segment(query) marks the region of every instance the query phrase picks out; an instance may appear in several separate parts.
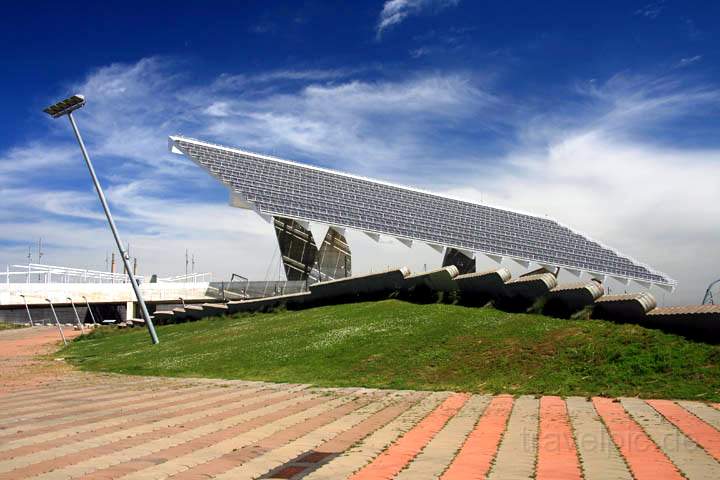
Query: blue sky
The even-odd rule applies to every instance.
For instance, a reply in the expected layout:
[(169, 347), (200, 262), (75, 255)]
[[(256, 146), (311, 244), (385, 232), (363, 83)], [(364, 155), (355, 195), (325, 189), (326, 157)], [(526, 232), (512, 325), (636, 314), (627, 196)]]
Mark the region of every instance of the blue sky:
[[(698, 302), (705, 285), (719, 274), (717, 210), (720, 193), (720, 74), (720, 3), (714, 2), (488, 2), (461, 0), (396, 0), (359, 2), (81, 2), (8, 4), (0, 36), (6, 113), (0, 120), (4, 134), (0, 139), (0, 264), (25, 262), (28, 245), (44, 237), (47, 263), (101, 267), (112, 244), (67, 123), (44, 118), (42, 107), (77, 90), (88, 96), (88, 106), (77, 116), (123, 232), (145, 272), (182, 273), (185, 247), (196, 253), (199, 270), (212, 271), (219, 280), (233, 272), (260, 278), (278, 271), (271, 229), (250, 213), (228, 207), (226, 191), (186, 159), (166, 153), (167, 135), (179, 133), (523, 210), (550, 215), (677, 278), (681, 286), (668, 303)], [(428, 248), (409, 251), (387, 239), (382, 254), (358, 237), (356, 271), (401, 262), (417, 268), (439, 261)]]

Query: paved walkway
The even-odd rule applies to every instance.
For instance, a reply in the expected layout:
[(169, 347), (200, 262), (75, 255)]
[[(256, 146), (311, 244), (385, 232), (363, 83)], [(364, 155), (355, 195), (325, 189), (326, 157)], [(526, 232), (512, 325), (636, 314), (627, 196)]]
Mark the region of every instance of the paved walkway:
[(624, 399), (490, 396), (447, 392), (387, 391), (364, 389), (320, 389), (299, 385), (193, 379), (168, 379), (91, 374), (72, 371), (61, 362), (33, 359), (31, 352), (45, 349), (57, 339), (57, 331), (41, 328), (0, 332), (0, 480), (32, 479), (245, 479), (256, 478), (313, 479), (541, 479), (720, 479), (720, 408), (699, 402)]

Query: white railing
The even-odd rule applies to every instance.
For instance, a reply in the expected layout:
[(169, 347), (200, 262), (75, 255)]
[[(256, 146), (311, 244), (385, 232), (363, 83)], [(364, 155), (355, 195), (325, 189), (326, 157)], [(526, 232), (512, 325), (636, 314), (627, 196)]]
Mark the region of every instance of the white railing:
[(203, 273), (193, 273), (162, 278), (157, 279), (158, 283), (202, 283), (211, 281), (212, 277), (212, 273), (208, 272)]
[[(124, 283), (128, 282), (128, 278), (127, 274), (57, 266), (30, 263), (25, 265), (8, 265), (5, 272), (0, 272), (0, 283), (11, 283)], [(139, 283), (143, 282), (144, 276), (136, 276)]]

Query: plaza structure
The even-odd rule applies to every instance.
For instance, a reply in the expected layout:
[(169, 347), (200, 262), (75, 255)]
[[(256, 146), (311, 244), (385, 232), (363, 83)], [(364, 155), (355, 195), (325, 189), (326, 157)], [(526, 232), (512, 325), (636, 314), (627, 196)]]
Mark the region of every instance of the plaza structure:
[(677, 283), (666, 275), (553, 219), (480, 204), (408, 187), (179, 136), (170, 136), (169, 147), (172, 152), (185, 155), (229, 188), (231, 206), (253, 210), (274, 226), (288, 280), (324, 281), (351, 276), (351, 249), (345, 233), (349, 230), (360, 231), (377, 241), (382, 236), (392, 237), (409, 247), (416, 243), (424, 243), (443, 254), (443, 266), (455, 265), (461, 274), (475, 271), (477, 257), (485, 256), (498, 264), (508, 259), (530, 270), (547, 271), (556, 275), (563, 269), (578, 277), (585, 274), (603, 283), (610, 277), (627, 285), (631, 280), (645, 288), (655, 285), (671, 291)]

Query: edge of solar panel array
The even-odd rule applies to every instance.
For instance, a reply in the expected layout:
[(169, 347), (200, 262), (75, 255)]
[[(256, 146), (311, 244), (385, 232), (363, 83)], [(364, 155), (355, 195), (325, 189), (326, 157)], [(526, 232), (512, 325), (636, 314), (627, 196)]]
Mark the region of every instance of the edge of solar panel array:
[[(418, 188), (362, 176), (332, 169), (298, 162), (234, 147), (217, 144), (181, 135), (171, 135), (168, 139), (169, 150), (173, 153), (184, 155), (189, 158), (196, 164), (210, 173), (206, 167), (194, 159), (177, 145), (176, 141), (182, 141), (239, 154), (257, 157), (263, 159), (355, 179), (374, 183), (442, 198), (493, 209), (500, 211), (514, 213), (544, 220), (549, 220), (581, 237), (606, 249), (655, 275), (665, 279), (665, 283), (621, 275), (616, 273), (597, 271), (593, 270), (592, 273), (635, 281), (641, 284), (653, 284), (675, 288), (678, 283), (664, 273), (656, 270), (644, 263), (582, 233), (552, 217), (538, 215), (533, 213), (512, 208), (508, 208), (476, 202), (450, 195), (430, 191)], [(483, 252), (478, 252), (516, 260), (537, 262), (536, 260), (491, 252)], [(269, 215), (276, 213), (296, 220), (323, 222), (306, 218), (299, 218), (280, 212), (267, 212), (256, 209), (258, 213)], [(586, 270), (577, 266), (554, 263), (557, 267), (573, 270)], [(388, 236), (387, 233), (365, 228), (360, 230)], [(421, 239), (392, 235), (411, 240), (432, 243), (436, 242)], [(442, 246), (466, 250), (468, 246), (448, 245)], [(351, 225), (334, 225), (334, 226), (352, 229), (359, 229)]]

